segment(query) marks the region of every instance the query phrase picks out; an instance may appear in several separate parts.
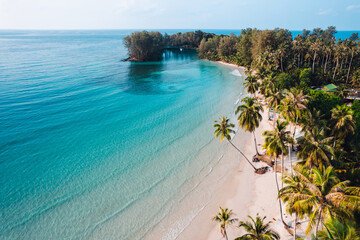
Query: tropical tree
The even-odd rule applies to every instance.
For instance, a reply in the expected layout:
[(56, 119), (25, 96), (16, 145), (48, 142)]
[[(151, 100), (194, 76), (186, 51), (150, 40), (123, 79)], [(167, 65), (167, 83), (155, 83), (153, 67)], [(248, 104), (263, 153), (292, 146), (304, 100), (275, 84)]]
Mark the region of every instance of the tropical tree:
[(266, 150), (268, 154), (276, 158), (275, 163), (277, 162), (277, 158), (282, 155), (282, 175), (284, 172), (284, 163), (283, 158), (288, 152), (287, 146), (292, 143), (293, 143), (293, 139), (290, 135), (290, 131), (287, 131), (286, 129), (288, 125), (288, 122), (284, 121), (277, 120), (273, 131), (267, 130), (263, 132), (263, 136), (265, 136), (265, 142), (264, 147)]
[(347, 73), (346, 83), (348, 83), (348, 81), (353, 60), (354, 56), (354, 55), (358, 50), (358, 46), (359, 46), (356, 41), (359, 40), (358, 34), (356, 34), (352, 36), (349, 42), (349, 48), (351, 53), (351, 57)]
[(338, 106), (330, 111), (333, 113), (331, 114), (333, 123), (332, 133), (334, 136), (334, 145), (337, 138), (338, 140), (339, 138), (343, 139), (349, 134), (353, 133), (355, 128), (355, 123), (353, 119), (353, 112), (346, 104), (339, 106)]
[(225, 137), (231, 145), (244, 157), (253, 168), (256, 172), (257, 170), (257, 169), (246, 156), (243, 152), (234, 145), (231, 140), (231, 134), (236, 132), (232, 129), (236, 126), (232, 123), (231, 123), (229, 119), (225, 117), (220, 118), (220, 121), (215, 121), (215, 123), (213, 126), (216, 128), (214, 132), (215, 136), (215, 138), (218, 138), (220, 135), (220, 142), (222, 142)]
[(270, 74), (262, 80), (260, 85), (259, 88), (260, 93), (267, 98), (270, 94), (271, 92), (275, 92), (276, 90), (276, 88), (274, 82), (275, 81), (274, 76), (273, 74)]
[[(279, 110), (280, 110), (280, 115), (281, 115), (289, 122), (293, 120), (295, 116), (294, 117), (296, 111), (289, 95), (287, 94), (285, 98), (281, 101), (280, 105), (278, 105), (276, 109)], [(289, 156), (289, 159), (291, 163), (291, 167), (292, 165), (291, 158), (290, 153), (291, 155), (290, 149), (290, 145), (288, 146), (289, 148), (288, 152)], [(289, 132), (291, 132), (291, 124), (289, 124)], [(292, 172), (292, 169), (291, 170)]]
[(324, 219), (338, 217), (350, 217), (353, 210), (360, 209), (360, 187), (349, 187), (349, 181), (340, 181), (338, 177), (336, 176), (334, 168), (330, 166), (327, 168), (313, 168), (310, 170), (305, 170), (301, 172), (295, 171), (296, 178), (293, 180), (299, 182), (305, 186), (305, 188), (293, 188), (286, 190), (281, 190), (280, 194), (282, 198), (289, 199), (293, 199), (287, 203), (291, 205), (290, 207), (300, 212), (303, 211), (309, 216), (309, 222), (306, 231), (307, 235), (315, 226), (317, 234), (320, 223), (324, 223)]
[(333, 148), (331, 147), (331, 143), (334, 137), (327, 137), (324, 129), (320, 129), (316, 126), (310, 130), (306, 130), (303, 137), (298, 140), (298, 144), (300, 145), (300, 149), (297, 154), (298, 158), (302, 159), (301, 165), (302, 164), (306, 167), (320, 167), (327, 166), (331, 165), (330, 160), (333, 155)]
[[(296, 208), (295, 203), (296, 202), (300, 200), (302, 195), (306, 190), (306, 186), (304, 182), (299, 178), (299, 175), (285, 175), (283, 179), (283, 181), (285, 185), (279, 192), (279, 198), (281, 198), (286, 204), (286, 210), (290, 215), (295, 214), (294, 225), (294, 240), (296, 240), (296, 226), (298, 217), (301, 219), (303, 219), (306, 213), (309, 213), (311, 209), (300, 208)], [(301, 171), (301, 167), (296, 167), (296, 170), (297, 168), (300, 173)]]
[(237, 220), (236, 218), (232, 218), (235, 214), (230, 210), (227, 208), (222, 208), (220, 205), (219, 209), (220, 209), (219, 213), (212, 218), (212, 220), (218, 222), (220, 225), (220, 229), (223, 236), (224, 237), (228, 240), (228, 238), (226, 230), (229, 225), (234, 224)]
[[(274, 110), (276, 109), (279, 104), (280, 106), (281, 101), (283, 98), (283, 93), (282, 95), (281, 91), (276, 91), (270, 90), (268, 93), (268, 98), (267, 96), (266, 100), (268, 103), (269, 113), (271, 109)], [(275, 122), (275, 119), (274, 120)]]
[[(266, 149), (266, 153), (272, 157), (276, 158), (275, 159), (275, 164), (274, 168), (275, 180), (278, 192), (280, 191), (280, 190), (277, 177), (277, 161), (279, 156), (282, 156), (286, 155), (287, 153), (287, 148), (286, 144), (294, 142), (290, 135), (290, 132), (286, 130), (286, 128), (288, 123), (286, 122), (282, 122), (279, 120), (277, 120), (273, 130), (272, 131), (268, 130), (263, 132), (263, 136), (265, 136), (265, 142), (263, 147)], [(283, 219), (283, 217), (281, 199), (279, 199), (279, 203), (281, 218), (284, 225), (287, 226), (287, 225)], [(284, 166), (283, 162), (282, 160), (282, 173), (283, 175)]]
[(257, 98), (251, 98), (247, 97), (242, 100), (245, 103), (237, 107), (235, 114), (236, 114), (240, 113), (238, 117), (238, 124), (246, 131), (250, 131), (248, 132), (253, 133), (255, 146), (256, 151), (257, 155), (260, 155), (258, 151), (256, 138), (255, 131), (258, 126), (259, 128), (259, 125), (262, 119), (261, 113), (259, 112), (263, 112), (263, 108), (260, 103), (255, 99)]
[(358, 229), (357, 231), (355, 227), (353, 224), (349, 223), (345, 223), (337, 219), (333, 219), (329, 218), (325, 223), (324, 226), (325, 228), (319, 231), (318, 232), (317, 238), (320, 240), (360, 240), (360, 235)]
[(295, 125), (294, 129), (293, 138), (295, 138), (296, 130), (297, 125), (299, 116), (301, 116), (301, 112), (306, 109), (306, 105), (308, 102), (309, 96), (305, 95), (302, 90), (298, 90), (294, 88), (292, 88), (290, 92), (288, 92), (286, 97), (291, 105), (292, 105), (293, 111), (292, 115), (296, 117), (293, 117), (292, 119), (296, 118), (295, 119)]
[(241, 221), (239, 223), (239, 227), (244, 229), (247, 233), (242, 236), (235, 239), (236, 240), (275, 240), (280, 239), (280, 236), (274, 231), (270, 228), (271, 221), (270, 221), (266, 223), (265, 222), (266, 217), (261, 218), (258, 213), (255, 220), (250, 216), (247, 217), (252, 221), (245, 221), (247, 222)]
[(245, 80), (244, 82), (244, 86), (246, 87), (247, 92), (253, 94), (255, 98), (256, 96), (256, 92), (258, 91), (260, 83), (259, 85), (259, 83), (257, 77), (253, 75), (249, 75)]
[(326, 129), (327, 131), (326, 125), (327, 123), (324, 118), (325, 118), (325, 115), (320, 113), (322, 112), (321, 111), (314, 108), (312, 108), (305, 112), (300, 119), (299, 122), (302, 128), (302, 131), (305, 132), (311, 131), (314, 127), (318, 127), (320, 129)]
[(320, 39), (318, 39), (313, 43), (311, 44), (310, 49), (310, 50), (314, 52), (313, 58), (312, 71), (313, 73), (315, 70), (315, 63), (317, 58), (317, 54), (320, 50), (322, 46), (322, 43)]

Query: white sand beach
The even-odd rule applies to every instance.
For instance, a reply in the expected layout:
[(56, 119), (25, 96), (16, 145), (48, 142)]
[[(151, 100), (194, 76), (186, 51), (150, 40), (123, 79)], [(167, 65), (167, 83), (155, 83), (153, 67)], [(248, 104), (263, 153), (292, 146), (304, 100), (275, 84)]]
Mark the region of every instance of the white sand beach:
[[(231, 209), (236, 213), (236, 217), (240, 220), (247, 220), (248, 215), (255, 217), (258, 212), (261, 216), (265, 216), (273, 222), (272, 228), (279, 233), (281, 239), (292, 239), (292, 237), (282, 224), (280, 218), (280, 213), (275, 182), (274, 173), (272, 169), (263, 175), (255, 174), (253, 169), (243, 157), (228, 143), (224, 142), (223, 144), (228, 144), (228, 150), (224, 158), (239, 158), (240, 160), (238, 167), (229, 173), (228, 178), (221, 188), (210, 202), (197, 216), (178, 238), (178, 240), (201, 239), (217, 240), (223, 238), (219, 230), (217, 223), (210, 220), (218, 211), (220, 206)], [(249, 133), (245, 133), (242, 129), (239, 129), (232, 141), (237, 146), (244, 151), (245, 155), (250, 159), (256, 153), (253, 138)], [(267, 116), (267, 109), (264, 108), (263, 119), (259, 127), (256, 131), (256, 135), (259, 146), (258, 147), (260, 152), (265, 152), (262, 148), (263, 142), (262, 132), (272, 128), (272, 122), (268, 121)], [(230, 226), (227, 231), (230, 239), (234, 239), (242, 234), (241, 230), (235, 226)], [(284, 219), (288, 224), (292, 224), (293, 218), (285, 214)], [(256, 167), (266, 166), (265, 163), (254, 163)], [(241, 74), (245, 74), (243, 67), (238, 67)], [(286, 160), (286, 167), (289, 168), (290, 164)], [(281, 174), (278, 174), (278, 178), (280, 182)], [(226, 64), (236, 67), (236, 65), (230, 64)], [(244, 142), (244, 146), (239, 145)], [(246, 140), (242, 140), (245, 136)]]

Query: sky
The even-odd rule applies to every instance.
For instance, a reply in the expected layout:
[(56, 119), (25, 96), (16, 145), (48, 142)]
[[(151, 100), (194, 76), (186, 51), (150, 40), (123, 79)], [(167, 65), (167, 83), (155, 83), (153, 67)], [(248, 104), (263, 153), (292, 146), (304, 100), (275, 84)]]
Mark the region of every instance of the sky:
[(261, 29), (271, 29), (277, 27), (286, 28), (292, 30), (312, 29), (316, 27), (326, 28), (328, 26), (336, 26), (337, 30), (360, 30), (360, 0), (0, 0), (0, 29), (241, 29), (249, 27), (255, 27)]

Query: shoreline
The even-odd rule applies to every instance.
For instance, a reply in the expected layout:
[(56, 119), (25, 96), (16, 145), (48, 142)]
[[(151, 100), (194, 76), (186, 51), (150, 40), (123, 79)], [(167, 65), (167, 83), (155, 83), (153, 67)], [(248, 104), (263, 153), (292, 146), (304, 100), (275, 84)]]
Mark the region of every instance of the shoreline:
[[(274, 174), (272, 170), (262, 175), (255, 174), (253, 169), (239, 153), (227, 142), (225, 158), (238, 158), (240, 162), (227, 176), (226, 180), (201, 212), (199, 213), (176, 239), (178, 240), (197, 239), (205, 239), (212, 240), (223, 239), (218, 227), (217, 223), (210, 219), (217, 214), (219, 206), (226, 208), (232, 209), (235, 214), (235, 217), (242, 221), (247, 221), (248, 214), (254, 218), (258, 212), (262, 216), (267, 216), (266, 220), (272, 221), (271, 227), (280, 234), (281, 239), (292, 239), (292, 237), (285, 229), (280, 219), (280, 214), (277, 197), (277, 191), (274, 178)], [(239, 128), (232, 140), (234, 144), (240, 148), (250, 160), (255, 153), (255, 148), (252, 136), (247, 132), (245, 133), (243, 129)], [(262, 133), (265, 130), (271, 129), (271, 123), (264, 117), (256, 131), (259, 151), (263, 152), (261, 145), (263, 144)], [(229, 239), (233, 239), (240, 236), (242, 233), (240, 229), (234, 226), (230, 226), (227, 230)], [(217, 61), (216, 63), (229, 66), (238, 70), (245, 77), (245, 68), (234, 64)], [(268, 165), (262, 162), (254, 163), (257, 168)], [(290, 221), (290, 216), (284, 215), (285, 221)], [(264, 109), (263, 116), (267, 115), (267, 109)]]

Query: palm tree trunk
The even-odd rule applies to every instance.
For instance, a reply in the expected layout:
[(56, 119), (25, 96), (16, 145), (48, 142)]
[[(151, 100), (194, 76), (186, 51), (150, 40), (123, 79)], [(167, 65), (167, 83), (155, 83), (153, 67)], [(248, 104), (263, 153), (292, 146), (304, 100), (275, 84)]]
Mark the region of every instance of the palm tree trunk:
[[(298, 114), (296, 114), (296, 119), (294, 129), (293, 138), (295, 141), (296, 128), (298, 120)], [(292, 148), (295, 148), (293, 146), (295, 145), (292, 144)]]
[(294, 226), (294, 240), (296, 240), (296, 226), (297, 218), (297, 214), (295, 211), (295, 215)]
[(244, 154), (241, 150), (239, 150), (229, 139), (229, 143), (243, 156), (253, 168), (256, 172), (257, 169), (249, 160)]
[[(288, 146), (288, 152), (289, 150), (288, 155), (290, 163), (291, 176), (292, 175), (293, 177), (293, 171), (292, 164), (291, 153), (290, 149), (291, 151), (290, 143)], [(289, 120), (289, 131), (291, 134), (291, 124)]]
[(322, 215), (322, 210), (321, 208), (318, 221), (316, 227), (316, 238), (317, 236), (318, 230)]
[(288, 156), (289, 154), (290, 166), (291, 174), (293, 177), (293, 168), (291, 154), (291, 148), (289, 143), (288, 149), (289, 153)]
[(326, 67), (328, 59), (328, 55), (327, 53), (325, 62), (324, 67), (324, 73), (326, 73)]
[(354, 52), (353, 50), (352, 54), (349, 66), (347, 76), (346, 83), (347, 85), (348, 81), (349, 76), (352, 63)]
[[(284, 156), (282, 153), (281, 162), (282, 166), (281, 167), (281, 178), (283, 181), (284, 172)], [(283, 189), (283, 182), (282, 180), (281, 182), (281, 186)]]
[[(335, 149), (336, 143), (336, 137), (334, 137), (333, 149)], [(331, 157), (331, 160), (333, 160), (334, 156), (333, 154)]]
[(338, 65), (338, 61), (339, 62), (337, 58), (336, 64), (333, 75), (333, 81), (335, 78), (335, 76)]
[(300, 66), (300, 56), (298, 54), (298, 69)]
[(227, 240), (228, 240), (228, 238), (227, 233), (225, 228), (224, 227), (224, 232), (226, 239)]
[(315, 64), (316, 56), (316, 50), (314, 53), (313, 63), (312, 68), (312, 73), (314, 73)]
[(343, 58), (341, 61), (340, 69), (340, 73), (341, 73), (343, 64)]
[[(278, 193), (279, 193), (280, 190), (279, 187), (277, 176), (277, 158), (275, 158), (275, 164), (274, 168), (275, 166), (274, 170), (275, 176), (276, 185)], [(282, 208), (281, 200), (282, 199), (278, 198), (279, 202), (279, 205), (281, 217), (282, 222), (286, 227), (287, 225), (283, 219), (283, 215)]]
[(253, 131), (254, 140), (255, 146), (256, 151), (257, 155), (260, 155), (258, 151), (256, 138), (255, 131)]

